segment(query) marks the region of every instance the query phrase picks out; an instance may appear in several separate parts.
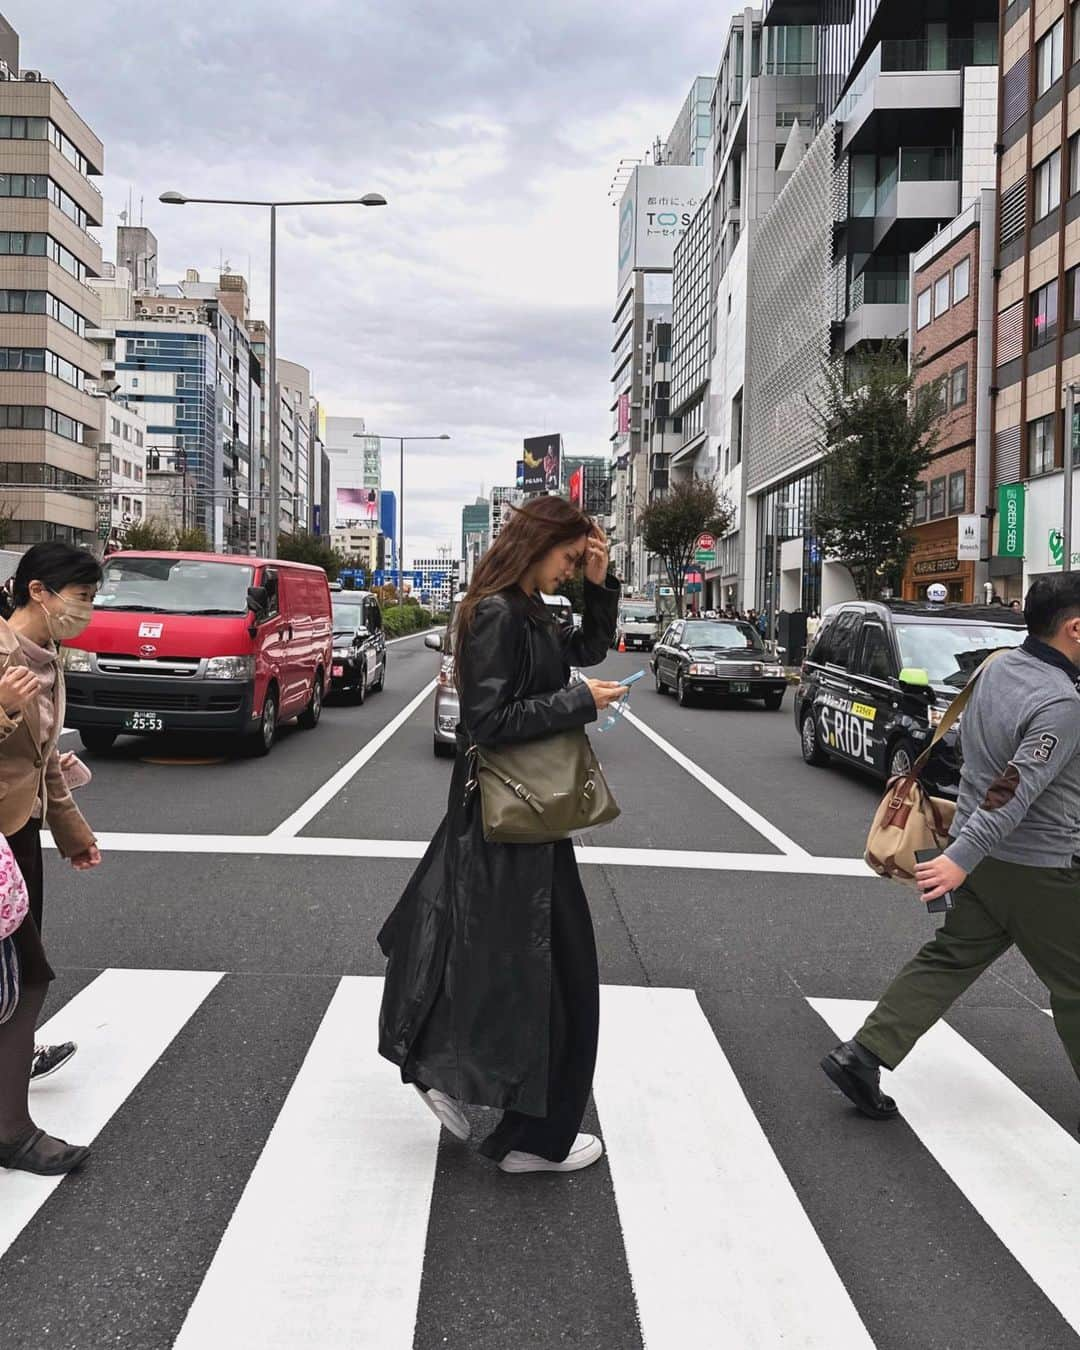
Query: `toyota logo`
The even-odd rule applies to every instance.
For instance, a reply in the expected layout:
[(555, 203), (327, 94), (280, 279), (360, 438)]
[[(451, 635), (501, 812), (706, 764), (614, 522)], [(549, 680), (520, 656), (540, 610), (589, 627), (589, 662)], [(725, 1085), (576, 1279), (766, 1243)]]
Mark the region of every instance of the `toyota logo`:
[(144, 657), (152, 657), (156, 655), (157, 649), (155, 645), (151, 644), (143, 644), (140, 648), (140, 655)]

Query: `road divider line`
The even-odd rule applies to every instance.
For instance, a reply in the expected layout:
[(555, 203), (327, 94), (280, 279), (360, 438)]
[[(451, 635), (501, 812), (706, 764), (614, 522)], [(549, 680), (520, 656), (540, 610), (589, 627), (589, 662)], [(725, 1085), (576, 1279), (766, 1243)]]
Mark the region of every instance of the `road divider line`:
[[(172, 834), (105, 832), (97, 840), (104, 853), (218, 854), (232, 856), (267, 856), (324, 858), (421, 859), (429, 846), (428, 841), (342, 838), (323, 836), (267, 835)], [(744, 853), (640, 848), (576, 846), (575, 853), (580, 864), (672, 870), (737, 871), (778, 874), (875, 879), (873, 873), (861, 858), (758, 853)], [(50, 834), (43, 832), (42, 841), (46, 848), (56, 848)]]
[(823, 1244), (814, 1229), (691, 990), (603, 986), (601, 990), (602, 1029), (594, 1090), (644, 1342), (649, 1350), (682, 1350), (705, 1342), (765, 1350), (788, 1344), (807, 1350), (873, 1350), (873, 1343)]
[(623, 716), (647, 738), (694, 778), (701, 785), (783, 853), (793, 857), (810, 856), (808, 852), (735, 794), (684, 754), (632, 712), (626, 710)]
[[(1075, 1331), (1080, 1329), (1080, 1282), (1077, 1278), (1077, 1254), (1080, 1249), (1080, 1143), (947, 1023), (940, 1022), (926, 1033), (898, 1071), (884, 1076), (883, 1087), (896, 1094), (902, 1116), (934, 1158)], [(839, 1038), (850, 1038), (858, 1030), (874, 1003), (854, 1000), (810, 998), (809, 1003)]]
[(374, 736), (359, 751), (283, 822), (271, 832), (270, 839), (293, 837), (316, 817), (408, 720), (436, 687), (437, 681), (433, 679), (424, 686), (403, 709)]
[(199, 1350), (224, 1345), (233, 1350), (289, 1350), (317, 1344), (323, 1350), (412, 1350), (439, 1138), (438, 1124), (390, 1065), (380, 1058), (370, 1037), (357, 1038), (357, 1028), (375, 1027), (384, 981), (373, 977), (342, 977), (254, 1168), (175, 1343), (174, 1350)]
[[(39, 1043), (79, 1042), (80, 1050), (60, 1076), (34, 1088), (34, 1111), (48, 1132), (76, 1144), (90, 1144), (108, 1123), (222, 978), (222, 973), (164, 970), (109, 969), (80, 991), (38, 1031)], [(0, 1255), (7, 1250), (61, 1182), (61, 1177), (45, 1178), (18, 1171), (4, 1171), (0, 1173)]]

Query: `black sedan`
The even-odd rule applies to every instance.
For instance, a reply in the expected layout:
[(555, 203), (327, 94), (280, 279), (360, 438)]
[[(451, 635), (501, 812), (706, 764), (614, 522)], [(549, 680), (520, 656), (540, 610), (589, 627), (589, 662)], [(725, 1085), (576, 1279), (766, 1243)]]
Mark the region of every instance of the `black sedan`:
[(712, 694), (761, 699), (769, 710), (780, 710), (787, 684), (784, 668), (770, 658), (757, 631), (749, 624), (732, 620), (688, 620), (676, 620), (670, 625), (655, 648), (652, 663), (658, 694), (674, 691), (681, 706), (685, 706), (695, 697)]
[(374, 596), (360, 592), (347, 592), (333, 596), (333, 627), (332, 686), (335, 691), (352, 693), (358, 703), (363, 703), (369, 691), (382, 689), (385, 685), (387, 658), (385, 638), (378, 604)]

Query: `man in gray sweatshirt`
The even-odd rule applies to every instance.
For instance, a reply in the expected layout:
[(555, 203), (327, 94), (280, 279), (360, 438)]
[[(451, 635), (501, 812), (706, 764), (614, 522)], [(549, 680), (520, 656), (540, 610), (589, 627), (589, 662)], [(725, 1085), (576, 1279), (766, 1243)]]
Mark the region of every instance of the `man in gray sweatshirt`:
[(1024, 611), (1029, 635), (1023, 645), (999, 657), (980, 674), (961, 722), (962, 778), (950, 844), (941, 856), (917, 868), (917, 881), (926, 903), (952, 890), (956, 901), (938, 932), (900, 972), (852, 1040), (840, 1044), (822, 1060), (822, 1069), (863, 1113), (877, 1120), (897, 1116), (896, 1103), (880, 1091), (880, 1067), (895, 1069), (919, 1039), (986, 968), (1015, 944), (1048, 988), (1056, 1028), (1076, 1072), (1080, 1077), (1080, 858), (1080, 641), (1080, 574), (1070, 573), (1038, 579), (1027, 594)]

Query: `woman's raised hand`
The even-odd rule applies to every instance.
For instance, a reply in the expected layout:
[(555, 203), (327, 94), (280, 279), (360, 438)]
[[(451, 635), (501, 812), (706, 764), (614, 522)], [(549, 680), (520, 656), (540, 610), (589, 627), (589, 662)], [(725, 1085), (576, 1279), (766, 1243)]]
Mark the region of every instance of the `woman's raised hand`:
[(598, 524), (594, 523), (587, 539), (584, 561), (584, 572), (587, 579), (597, 585), (605, 585), (608, 569), (608, 542), (606, 534)]
[(591, 692), (598, 711), (602, 711), (625, 696), (628, 692), (627, 686), (617, 682), (592, 679), (584, 680)]

